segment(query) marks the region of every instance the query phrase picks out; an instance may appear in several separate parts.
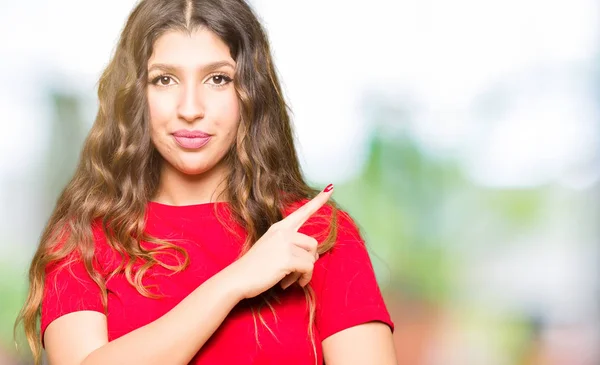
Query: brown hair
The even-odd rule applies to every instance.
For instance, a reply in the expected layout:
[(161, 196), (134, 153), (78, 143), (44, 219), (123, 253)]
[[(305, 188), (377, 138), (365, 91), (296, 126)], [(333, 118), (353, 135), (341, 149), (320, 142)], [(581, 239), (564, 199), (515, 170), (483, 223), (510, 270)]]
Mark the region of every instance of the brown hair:
[[(30, 348), (38, 365), (41, 358), (41, 340), (38, 325), (43, 294), (46, 268), (77, 252), (89, 273), (101, 290), (105, 307), (107, 300), (105, 280), (94, 268), (93, 222), (100, 220), (108, 242), (124, 259), (122, 267), (129, 282), (143, 295), (152, 295), (142, 284), (142, 276), (152, 265), (161, 265), (175, 271), (186, 269), (187, 260), (178, 266), (168, 266), (156, 259), (156, 251), (175, 250), (187, 256), (184, 250), (174, 244), (151, 237), (145, 233), (144, 218), (147, 203), (154, 195), (158, 186), (161, 158), (151, 142), (148, 124), (149, 115), (146, 97), (147, 77), (147, 62), (152, 53), (155, 40), (167, 30), (190, 32), (199, 27), (204, 27), (219, 36), (228, 46), (232, 57), (237, 63), (234, 84), (241, 106), (241, 115), (235, 143), (225, 158), (231, 170), (226, 183), (232, 215), (248, 231), (243, 253), (276, 222), (282, 219), (284, 210), (298, 201), (311, 198), (317, 194), (304, 180), (296, 153), (289, 114), (273, 64), (266, 35), (255, 14), (243, 0), (143, 0), (132, 11), (124, 28), (112, 59), (100, 78), (98, 90), (99, 108), (94, 124), (84, 144), (79, 163), (71, 180), (64, 189), (44, 230), (29, 271), (29, 293), (15, 325), (15, 330), (22, 321)], [(329, 202), (331, 214), (325, 217), (329, 228), (323, 232), (324, 242), (320, 245), (319, 253), (324, 253), (332, 247), (337, 231), (335, 202)], [(309, 306), (309, 332), (314, 344), (313, 329), (315, 307), (312, 289), (307, 285), (305, 292)], [(156, 249), (148, 250), (140, 246), (142, 240), (161, 243)], [(138, 271), (133, 269), (133, 260), (142, 260), (146, 263)], [(263, 303), (269, 305), (270, 293), (265, 293)]]

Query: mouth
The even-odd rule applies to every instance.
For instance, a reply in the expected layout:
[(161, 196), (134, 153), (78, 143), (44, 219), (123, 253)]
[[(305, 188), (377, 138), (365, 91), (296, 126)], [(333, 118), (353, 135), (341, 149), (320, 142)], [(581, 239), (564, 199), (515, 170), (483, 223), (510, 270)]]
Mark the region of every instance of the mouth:
[(181, 147), (187, 149), (199, 149), (205, 145), (211, 140), (212, 136), (204, 132), (200, 131), (178, 130), (172, 134), (177, 144)]

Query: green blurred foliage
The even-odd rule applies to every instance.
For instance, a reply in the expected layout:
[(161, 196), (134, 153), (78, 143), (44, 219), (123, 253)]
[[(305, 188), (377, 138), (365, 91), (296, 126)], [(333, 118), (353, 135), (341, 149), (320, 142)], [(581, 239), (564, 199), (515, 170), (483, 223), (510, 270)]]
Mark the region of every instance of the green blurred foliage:
[(24, 280), (24, 273), (25, 269), (16, 267), (12, 263), (0, 261), (0, 298), (2, 298), (0, 309), (0, 340), (5, 348), (13, 347), (13, 325), (23, 302), (25, 300), (27, 289)]

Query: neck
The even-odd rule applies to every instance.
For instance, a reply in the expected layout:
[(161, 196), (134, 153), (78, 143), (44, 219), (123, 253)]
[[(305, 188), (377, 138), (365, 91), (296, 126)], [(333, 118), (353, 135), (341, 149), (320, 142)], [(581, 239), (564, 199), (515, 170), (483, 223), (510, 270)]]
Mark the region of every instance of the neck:
[(223, 161), (204, 173), (196, 175), (189, 175), (181, 172), (165, 161), (162, 164), (160, 182), (157, 192), (152, 200), (164, 204), (177, 206), (188, 205), (202, 204), (220, 201), (227, 201), (225, 179), (227, 175), (227, 169)]

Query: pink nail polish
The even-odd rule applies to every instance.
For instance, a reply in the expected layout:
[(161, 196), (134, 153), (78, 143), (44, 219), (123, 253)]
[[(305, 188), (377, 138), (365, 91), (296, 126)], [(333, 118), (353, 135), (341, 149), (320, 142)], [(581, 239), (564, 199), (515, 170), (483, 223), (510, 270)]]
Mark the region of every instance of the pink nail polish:
[(324, 192), (328, 192), (332, 190), (333, 188), (333, 184), (328, 184), (330, 185), (327, 185), (323, 191)]

